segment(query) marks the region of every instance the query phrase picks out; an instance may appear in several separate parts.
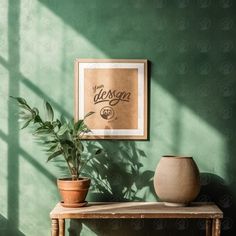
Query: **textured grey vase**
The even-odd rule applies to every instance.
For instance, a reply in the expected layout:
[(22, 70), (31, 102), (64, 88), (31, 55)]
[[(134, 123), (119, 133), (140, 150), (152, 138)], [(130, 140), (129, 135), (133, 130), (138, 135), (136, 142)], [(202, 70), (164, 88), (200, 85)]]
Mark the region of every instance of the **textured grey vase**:
[(162, 157), (158, 164), (155, 172), (154, 181), (154, 186), (156, 193), (162, 202), (169, 206), (185, 206), (187, 205), (196, 198), (200, 190), (200, 176), (198, 168), (195, 162), (192, 157), (178, 156), (162, 156)]

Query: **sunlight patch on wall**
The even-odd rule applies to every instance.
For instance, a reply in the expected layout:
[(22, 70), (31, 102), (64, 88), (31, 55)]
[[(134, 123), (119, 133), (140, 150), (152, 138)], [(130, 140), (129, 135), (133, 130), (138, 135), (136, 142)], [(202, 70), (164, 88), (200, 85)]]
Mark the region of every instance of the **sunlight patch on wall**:
[[(48, 235), (48, 229), (50, 226), (50, 220), (47, 221), (47, 227), (45, 227), (45, 217), (48, 217), (49, 211), (54, 204), (59, 201), (58, 194), (55, 194), (56, 188), (56, 177), (55, 180), (55, 184), (49, 181), (46, 176), (42, 173), (34, 166), (25, 159), (21, 154), (19, 157), (20, 162), (19, 164), (20, 168), (19, 177), (20, 188), (19, 193), (19, 229), (23, 232), (27, 232), (27, 235), (35, 235), (35, 227), (43, 235)], [(39, 161), (43, 167), (47, 168), (47, 164), (38, 154), (37, 147), (31, 157)], [(50, 186), (50, 191), (47, 193), (47, 186)], [(26, 203), (30, 203), (31, 207), (26, 207)], [(37, 220), (35, 221), (31, 220), (37, 216)], [(53, 192), (51, 186), (54, 186)], [(40, 209), (37, 207), (40, 203)], [(37, 193), (34, 191), (38, 189)]]
[[(0, 148), (1, 152), (0, 157), (0, 164), (1, 162), (0, 169), (0, 184), (1, 188), (0, 193), (0, 200), (1, 198), (0, 205), (0, 214), (6, 217), (7, 219), (7, 205), (6, 203), (8, 198), (7, 193), (7, 185), (8, 181), (7, 176), (7, 162), (6, 158), (8, 150), (8, 143), (2, 139), (1, 135), (0, 136)], [(0, 133), (2, 133), (2, 131), (0, 131)]]
[(8, 9), (8, 0), (1, 0), (0, 15), (0, 50), (0, 56), (6, 60), (8, 60), (8, 33), (7, 31), (8, 27), (6, 27), (8, 24), (8, 11), (5, 10)]
[(180, 127), (184, 127), (181, 129), (180, 148), (180, 152), (185, 151), (190, 154), (193, 153), (196, 157), (201, 167), (201, 171), (209, 172), (213, 173), (218, 174), (222, 177), (225, 177), (224, 168), (225, 163), (226, 165), (226, 161), (227, 154), (225, 137), (217, 130), (202, 119), (197, 115), (190, 110), (189, 108), (184, 106), (181, 110), (182, 116), (180, 122)]
[(9, 73), (7, 69), (3, 66), (0, 63), (0, 78), (1, 82), (0, 91), (0, 98), (1, 96), (0, 103), (0, 155), (0, 184), (1, 188), (0, 193), (0, 214), (6, 217), (7, 219), (7, 204), (4, 203), (6, 203), (8, 198), (7, 193), (7, 185), (8, 181), (7, 176), (8, 176), (7, 172), (7, 168), (8, 160), (7, 162), (8, 144), (7, 140), (8, 136), (8, 114), (9, 116), (8, 107), (8, 102), (9, 98), (8, 94), (9, 84)]
[(185, 155), (189, 155), (194, 157), (202, 172), (208, 172), (217, 174), (226, 179), (225, 167), (227, 160), (226, 139), (222, 134), (190, 109), (179, 101), (175, 99), (175, 97), (162, 87), (156, 83), (152, 83), (152, 94), (155, 94), (155, 98), (151, 98), (151, 126), (152, 131), (150, 139), (150, 146), (143, 143), (138, 144), (140, 148), (144, 150), (148, 157), (147, 160), (143, 160), (145, 164), (150, 167), (155, 166), (162, 155), (166, 154)]
[[(52, 12), (46, 7), (38, 2), (26, 1), (23, 0), (21, 4), (20, 33), (21, 42), (20, 43), (20, 68), (21, 74), (35, 86), (55, 100), (59, 104), (66, 109), (68, 113), (73, 114), (73, 97), (74, 75), (74, 60), (78, 57), (90, 57), (101, 58), (108, 57), (94, 45), (91, 42), (68, 25), (59, 17)], [(21, 92), (19, 93), (27, 97), (32, 97), (32, 94), (37, 92), (31, 89), (27, 86), (21, 86)]]
[(7, 69), (3, 66), (0, 63), (0, 82), (1, 80), (0, 93), (1, 98), (0, 101), (0, 128), (6, 135), (8, 132), (8, 106), (9, 96), (8, 92), (9, 86), (9, 73)]

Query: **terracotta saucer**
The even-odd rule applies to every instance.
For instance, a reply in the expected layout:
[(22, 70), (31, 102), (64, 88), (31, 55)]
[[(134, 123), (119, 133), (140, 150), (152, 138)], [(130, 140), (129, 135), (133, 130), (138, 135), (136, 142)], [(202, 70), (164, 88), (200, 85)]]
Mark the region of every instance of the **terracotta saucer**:
[(71, 208), (75, 208), (82, 207), (86, 206), (88, 202), (86, 201), (79, 203), (71, 204), (67, 204), (63, 202), (65, 201), (61, 201), (60, 204), (64, 207)]

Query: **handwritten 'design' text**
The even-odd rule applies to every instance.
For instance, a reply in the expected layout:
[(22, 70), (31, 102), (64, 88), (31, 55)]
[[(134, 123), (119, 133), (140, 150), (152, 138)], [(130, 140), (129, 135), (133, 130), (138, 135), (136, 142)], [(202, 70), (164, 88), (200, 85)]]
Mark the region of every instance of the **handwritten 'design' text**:
[(131, 94), (130, 92), (122, 91), (117, 91), (116, 89), (112, 90), (111, 89), (107, 90), (104, 89), (104, 85), (100, 85), (98, 86), (94, 86), (93, 88), (94, 94), (95, 92), (94, 99), (94, 104), (100, 103), (103, 102), (109, 102), (110, 107), (111, 106), (114, 106), (118, 104), (120, 102), (129, 102), (130, 100)]

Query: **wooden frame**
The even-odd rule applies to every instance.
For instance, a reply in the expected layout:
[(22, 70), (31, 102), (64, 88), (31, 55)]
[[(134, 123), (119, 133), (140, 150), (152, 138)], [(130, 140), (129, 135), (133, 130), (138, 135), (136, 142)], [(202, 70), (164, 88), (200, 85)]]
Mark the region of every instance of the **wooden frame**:
[(77, 59), (75, 62), (75, 88), (74, 117), (76, 121), (83, 118), (88, 112), (92, 111), (96, 112), (92, 116), (88, 117), (85, 122), (93, 132), (85, 135), (83, 139), (116, 139), (139, 140), (146, 140), (148, 135), (147, 132), (147, 102), (148, 98), (147, 71), (147, 60), (119, 59)]

